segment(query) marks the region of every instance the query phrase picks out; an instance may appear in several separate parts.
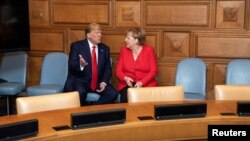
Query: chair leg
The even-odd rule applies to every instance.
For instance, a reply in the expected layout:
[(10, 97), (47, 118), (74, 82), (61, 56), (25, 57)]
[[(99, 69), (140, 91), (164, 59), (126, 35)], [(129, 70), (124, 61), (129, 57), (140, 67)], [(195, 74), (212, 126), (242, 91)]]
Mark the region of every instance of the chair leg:
[(11, 97), (10, 96), (6, 96), (6, 108), (7, 106), (6, 111), (7, 115), (10, 115), (11, 113), (12, 106)]
[(9, 112), (9, 96), (6, 96), (6, 111), (7, 115), (11, 114)]

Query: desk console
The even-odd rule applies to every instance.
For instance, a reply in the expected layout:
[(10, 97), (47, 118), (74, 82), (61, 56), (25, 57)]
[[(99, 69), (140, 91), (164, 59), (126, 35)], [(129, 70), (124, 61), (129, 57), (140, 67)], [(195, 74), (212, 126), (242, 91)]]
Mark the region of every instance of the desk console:
[(120, 109), (115, 109), (98, 111), (88, 112), (76, 113), (72, 113), (71, 116), (71, 125), (73, 129), (83, 128), (100, 126), (103, 125), (108, 125), (124, 123), (126, 119), (126, 112), (125, 108), (118, 108)]
[(38, 120), (36, 119), (31, 119), (33, 120), (29, 120), (18, 122), (8, 124), (0, 125), (0, 140), (2, 141), (17, 140), (28, 137), (35, 136), (38, 134)]
[(154, 115), (156, 120), (170, 119), (183, 118), (188, 118), (201, 117), (205, 117), (205, 116), (207, 112), (207, 104), (205, 103), (189, 103), (185, 104), (175, 104), (159, 105), (155, 105), (154, 108)]

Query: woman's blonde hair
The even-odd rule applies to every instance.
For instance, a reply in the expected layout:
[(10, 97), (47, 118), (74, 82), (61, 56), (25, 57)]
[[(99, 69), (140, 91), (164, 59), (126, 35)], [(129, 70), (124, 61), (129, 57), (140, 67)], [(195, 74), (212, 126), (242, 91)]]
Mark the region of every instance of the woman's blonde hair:
[(144, 45), (146, 36), (146, 32), (142, 29), (138, 27), (134, 27), (136, 28), (132, 28), (127, 31), (128, 32), (132, 33), (132, 37), (136, 39), (138, 39), (138, 44), (140, 45)]

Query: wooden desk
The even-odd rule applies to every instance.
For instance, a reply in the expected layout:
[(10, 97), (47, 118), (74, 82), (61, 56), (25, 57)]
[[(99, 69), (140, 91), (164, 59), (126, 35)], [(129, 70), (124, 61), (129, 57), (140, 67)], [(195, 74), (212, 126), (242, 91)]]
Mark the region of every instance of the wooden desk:
[[(177, 140), (200, 139), (207, 139), (207, 129), (209, 124), (246, 124), (250, 125), (250, 117), (225, 116), (221, 116), (220, 113), (223, 112), (232, 112), (236, 113), (236, 101), (207, 101), (207, 116), (204, 118), (191, 118), (187, 119), (165, 120), (158, 121), (154, 120), (147, 120), (141, 121), (136, 117), (141, 116), (154, 116), (154, 103), (145, 103), (123, 104), (114, 104), (90, 106), (87, 106), (79, 108), (59, 110), (35, 113), (31, 114), (15, 115), (0, 117), (0, 124), (4, 124), (14, 122), (36, 118), (39, 120), (39, 133), (37, 137), (28, 138), (24, 140), (36, 140), (65, 141), (83, 141), (97, 141), (101, 140), (106, 141), (134, 141), (169, 140)], [(116, 108), (126, 108), (127, 117), (125, 124), (121, 124), (117, 125), (107, 126), (92, 128), (88, 128), (76, 130), (71, 129), (67, 130), (55, 131), (52, 127), (56, 126), (65, 125), (70, 126), (70, 114), (73, 113), (82, 112), (111, 109), (115, 109)], [(156, 104), (167, 104), (162, 102)], [(171, 104), (175, 102), (167, 102)], [(176, 102), (179, 103), (185, 103), (183, 102)]]

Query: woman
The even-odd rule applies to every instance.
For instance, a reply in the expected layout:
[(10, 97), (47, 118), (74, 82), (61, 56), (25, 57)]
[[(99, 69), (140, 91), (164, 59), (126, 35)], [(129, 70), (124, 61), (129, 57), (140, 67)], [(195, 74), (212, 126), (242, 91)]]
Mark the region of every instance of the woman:
[(127, 102), (127, 89), (130, 87), (152, 87), (157, 86), (157, 82), (155, 79), (158, 70), (157, 65), (157, 59), (153, 47), (144, 44), (146, 35), (145, 31), (139, 28), (133, 28), (129, 30), (128, 31), (125, 40), (126, 44), (125, 46), (121, 48), (120, 55), (117, 66), (116, 70), (116, 74), (118, 79), (118, 90), (121, 96), (121, 102)]

